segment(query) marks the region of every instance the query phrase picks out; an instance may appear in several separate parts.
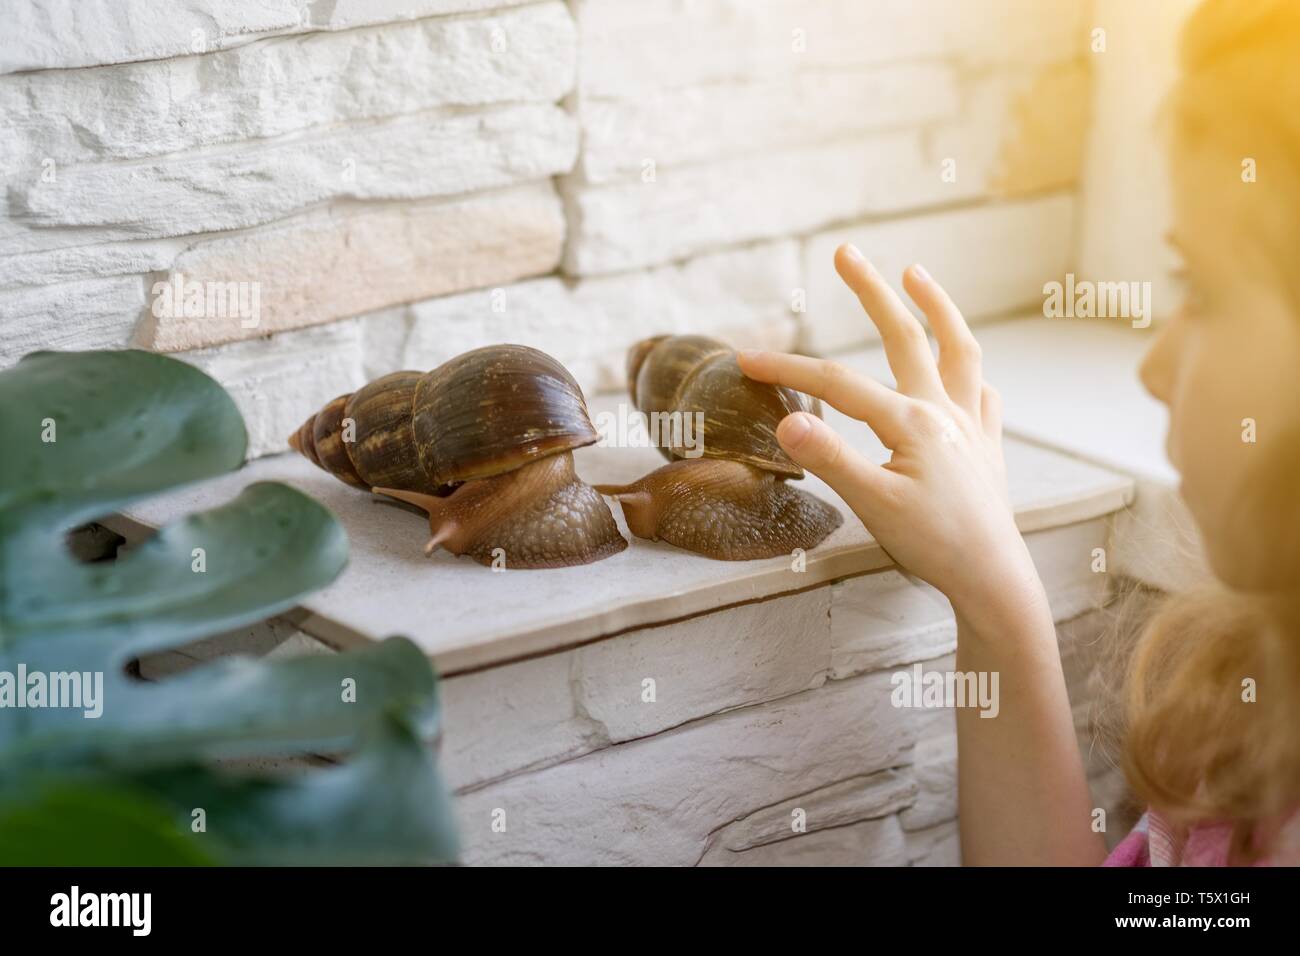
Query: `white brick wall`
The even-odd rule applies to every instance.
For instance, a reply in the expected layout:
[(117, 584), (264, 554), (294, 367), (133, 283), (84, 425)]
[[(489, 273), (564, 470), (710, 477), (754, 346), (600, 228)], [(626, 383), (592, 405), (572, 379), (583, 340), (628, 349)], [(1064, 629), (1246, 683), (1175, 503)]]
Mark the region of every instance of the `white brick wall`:
[[(445, 724), (438, 759), (456, 797), (466, 862), (477, 864), (840, 865), (955, 865), (960, 863), (955, 710), (896, 708), (891, 699), (893, 675), (921, 661), (928, 672), (954, 668), (955, 627), (948, 605), (929, 588), (888, 570), (815, 589), (616, 635), (577, 648), (444, 678), (441, 688)], [(1091, 571), (1091, 548), (1107, 540), (1109, 522), (1099, 520), (1032, 534), (1027, 538), (1053, 602), (1065, 676), (1092, 795), (1107, 812), (1107, 841), (1113, 845), (1134, 821), (1122, 776), (1096, 732), (1104, 710), (1099, 664), (1115, 620), (1100, 606), (1109, 596), (1107, 577)], [(287, 623), (275, 620), (141, 661), (142, 675), (157, 680), (213, 657), (234, 653), (281, 655), (320, 652), (323, 648)]]
[[(466, 348), (509, 339), (551, 350), (590, 391), (622, 388), (622, 354), (634, 339), (660, 332), (705, 331), (741, 343), (834, 352), (868, 341), (870, 327), (836, 285), (828, 260), (834, 244), (851, 237), (893, 273), (922, 258), (978, 319), (1024, 306), (1069, 264), (1087, 87), (1085, 0), (773, 0), (760, 4), (739, 0), (338, 0), (177, 0), (162, 17), (141, 0), (17, 0), (8, 15), (0, 72), (0, 367), (37, 348), (140, 347), (179, 353), (229, 386), (248, 418), (254, 456), (284, 449), (288, 430), (323, 400), (397, 367), (429, 367)], [(155, 283), (177, 280), (257, 283), (260, 316), (155, 314)]]

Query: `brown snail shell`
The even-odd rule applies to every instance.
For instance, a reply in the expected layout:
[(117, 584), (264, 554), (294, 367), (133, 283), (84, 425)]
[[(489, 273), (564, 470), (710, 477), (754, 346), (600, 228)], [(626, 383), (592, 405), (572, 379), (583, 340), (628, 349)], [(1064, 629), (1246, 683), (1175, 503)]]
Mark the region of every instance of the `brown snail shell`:
[[(804, 471), (781, 449), (775, 435), (778, 424), (791, 413), (805, 411), (821, 416), (817, 400), (788, 388), (760, 383), (746, 377), (737, 364), (734, 351), (719, 340), (691, 335), (653, 338), (633, 346), (628, 356), (629, 386), (635, 407), (649, 416), (679, 412), (685, 415), (703, 415), (702, 456), (745, 462), (763, 470), (794, 478), (803, 478)], [(659, 447), (668, 459), (691, 457), (688, 449), (672, 441)]]
[(495, 345), (468, 352), (421, 377), (415, 390), (411, 421), (415, 448), (424, 471), (442, 486), (501, 474), (548, 455), (592, 444), (600, 437), (590, 420), (583, 395), (576, 381), (559, 362), (539, 350), (517, 345)]
[[(805, 476), (803, 470), (781, 449), (775, 434), (780, 421), (793, 412), (822, 413), (818, 401), (791, 389), (756, 382), (741, 373), (733, 350), (718, 340), (694, 335), (657, 337), (639, 342), (629, 351), (627, 369), (633, 403), (651, 419), (651, 433), (660, 435), (660, 448), (671, 463), (627, 486), (597, 486), (597, 490), (619, 499), (630, 530), (639, 537), (664, 540), (691, 551), (727, 561), (779, 556), (815, 546), (843, 522), (839, 510), (785, 482)], [(654, 415), (699, 416), (704, 424), (693, 449), (685, 439), (687, 429), (655, 427)]]
[(573, 471), (572, 450), (598, 440), (578, 384), (559, 362), (538, 350), (516, 345), (498, 345), (467, 352), (429, 372), (399, 371), (375, 380), (354, 393), (334, 399), (302, 425), (289, 442), (308, 459), (345, 482), (417, 505), (429, 514), (432, 537), (425, 551), (441, 546), (490, 566), (499, 558), (513, 568), (562, 567), (599, 560), (627, 547), (606, 502)]
[(354, 440), (347, 447), (359, 475), (363, 475), (366, 487), (389, 487), (415, 491), (428, 490), (428, 478), (420, 464), (412, 424), (412, 409), (417, 386), (423, 376), (415, 371), (399, 371), (374, 380), (351, 395), (345, 407), (344, 416), (356, 423)]

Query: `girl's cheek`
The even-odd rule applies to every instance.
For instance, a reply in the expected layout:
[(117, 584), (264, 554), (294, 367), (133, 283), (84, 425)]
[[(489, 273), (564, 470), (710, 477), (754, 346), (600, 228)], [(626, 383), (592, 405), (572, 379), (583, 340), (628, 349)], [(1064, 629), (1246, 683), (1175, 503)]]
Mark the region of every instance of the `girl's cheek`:
[(1139, 370), (1140, 381), (1150, 394), (1168, 407), (1172, 404), (1177, 368), (1178, 337), (1183, 319), (1180, 315), (1173, 318), (1158, 330)]
[(1190, 342), (1187, 318), (1180, 312), (1160, 328), (1140, 368), (1140, 378), (1147, 391), (1169, 409), (1169, 419), (1166, 449), (1172, 464), (1181, 468), (1179, 450), (1183, 443), (1181, 432), (1189, 416), (1188, 401), (1195, 401), (1195, 394), (1186, 389)]
[(1176, 334), (1170, 367), (1169, 432), (1167, 448), (1170, 461), (1180, 474), (1183, 497), (1202, 530), (1211, 541), (1220, 537), (1229, 514), (1236, 509), (1231, 497), (1243, 478), (1243, 455), (1234, 416), (1240, 384), (1226, 372), (1224, 357), (1228, 343), (1216, 343), (1214, 331), (1198, 320), (1188, 320)]
[[(1176, 397), (1171, 406), (1171, 450), (1183, 480), (1183, 495), (1210, 543), (1224, 545), (1254, 521), (1244, 521), (1252, 496), (1247, 493), (1252, 469), (1258, 459), (1249, 426), (1251, 411), (1268, 400), (1269, 376), (1250, 346), (1258, 338), (1240, 322), (1194, 323), (1183, 335)], [(1258, 413), (1267, 416), (1267, 408)]]

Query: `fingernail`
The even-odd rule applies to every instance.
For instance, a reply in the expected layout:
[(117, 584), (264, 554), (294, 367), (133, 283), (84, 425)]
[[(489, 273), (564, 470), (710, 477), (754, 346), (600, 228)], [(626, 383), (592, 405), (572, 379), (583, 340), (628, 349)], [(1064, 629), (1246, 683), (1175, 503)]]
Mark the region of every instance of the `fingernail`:
[(812, 430), (805, 414), (796, 414), (788, 417), (780, 427), (781, 433), (780, 437), (781, 443), (790, 448), (797, 448), (806, 440)]
[(854, 244), (850, 243), (846, 245), (846, 253), (849, 258), (855, 261), (865, 263), (866, 261), (865, 257), (859, 249)]
[(912, 266), (913, 273), (918, 278), (924, 281), (929, 282), (933, 281), (932, 278), (928, 272), (921, 264), (917, 263)]
[(762, 350), (754, 349), (740, 349), (737, 354), (739, 359), (746, 360), (753, 360), (759, 357), (763, 354)]

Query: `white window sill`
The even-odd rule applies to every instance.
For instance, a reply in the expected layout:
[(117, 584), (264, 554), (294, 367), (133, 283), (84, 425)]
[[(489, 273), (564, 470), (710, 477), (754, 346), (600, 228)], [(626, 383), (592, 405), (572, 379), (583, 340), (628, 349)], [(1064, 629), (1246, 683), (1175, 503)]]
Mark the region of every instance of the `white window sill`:
[(986, 378), (998, 388), (1004, 399), (1004, 428), (1008, 434), (1133, 477), (1136, 486), (1133, 506), (1117, 519), (1111, 543), (1110, 569), (1167, 592), (1183, 589), (1207, 576), (1198, 535), (1178, 493), (1179, 477), (1164, 455), (1167, 410), (1143, 389), (1137, 374), (1157, 329), (1136, 329), (1126, 320), (1045, 319), (1040, 315), (976, 328), (983, 351)]

